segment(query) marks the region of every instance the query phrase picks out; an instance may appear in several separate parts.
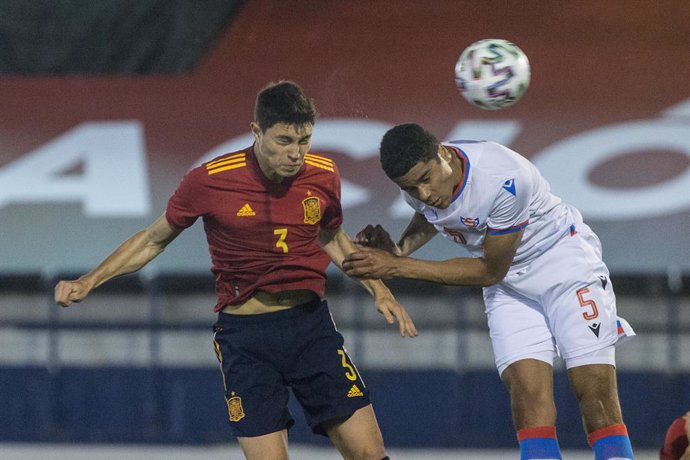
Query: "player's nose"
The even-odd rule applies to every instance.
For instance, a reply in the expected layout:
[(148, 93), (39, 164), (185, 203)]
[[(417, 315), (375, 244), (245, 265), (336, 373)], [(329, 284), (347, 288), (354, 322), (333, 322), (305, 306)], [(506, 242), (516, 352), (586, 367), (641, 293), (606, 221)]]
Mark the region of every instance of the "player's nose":
[(287, 157), (292, 161), (299, 161), (302, 154), (301, 149), (297, 146), (289, 146), (287, 149)]
[(419, 200), (421, 201), (425, 201), (429, 198), (430, 194), (430, 190), (428, 188), (424, 187), (418, 187), (418, 192)]

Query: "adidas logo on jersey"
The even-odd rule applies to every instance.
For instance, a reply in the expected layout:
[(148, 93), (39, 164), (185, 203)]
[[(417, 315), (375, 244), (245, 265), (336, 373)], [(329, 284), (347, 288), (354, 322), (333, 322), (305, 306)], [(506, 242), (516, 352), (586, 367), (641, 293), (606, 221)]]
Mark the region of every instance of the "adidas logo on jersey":
[(238, 210), (236, 215), (239, 217), (255, 216), (256, 214), (248, 203), (246, 203)]
[(358, 385), (353, 385), (349, 391), (348, 392), (347, 396), (348, 398), (364, 396), (363, 392), (356, 386)]

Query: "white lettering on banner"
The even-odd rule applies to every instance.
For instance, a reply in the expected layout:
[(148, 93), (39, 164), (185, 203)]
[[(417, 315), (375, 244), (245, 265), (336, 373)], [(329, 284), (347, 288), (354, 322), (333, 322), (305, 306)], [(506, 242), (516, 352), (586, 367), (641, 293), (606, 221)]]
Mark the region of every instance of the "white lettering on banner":
[(642, 120), (617, 124), (585, 132), (558, 142), (538, 153), (532, 160), (551, 184), (554, 193), (579, 208), (585, 217), (610, 221), (635, 218), (647, 218), (670, 214), (690, 208), (690, 167), (683, 172), (658, 184), (622, 189), (606, 188), (589, 182), (589, 174), (597, 166), (626, 153), (645, 150), (652, 151), (662, 149), (679, 151), (690, 157), (690, 124), (686, 118), (690, 109), (689, 100), (666, 112), (670, 117), (656, 120)]
[[(359, 160), (377, 156), (381, 139), (385, 133), (392, 125), (377, 121), (350, 119), (327, 119), (319, 122), (318, 128), (314, 130), (312, 145), (313, 150), (334, 151), (341, 151), (353, 158)], [(343, 177), (342, 181), (341, 202), (344, 209), (352, 208), (363, 204), (369, 201), (372, 195), (371, 191), (363, 186), (355, 184)]]
[(452, 141), (455, 140), (490, 140), (508, 146), (512, 143), (515, 138), (521, 131), (521, 124), (515, 120), (469, 120), (456, 124), (450, 133), (445, 139)]
[[(84, 123), (0, 169), (0, 208), (12, 204), (48, 202), (52, 203), (81, 202), (88, 217), (145, 217), (150, 215), (150, 198), (143, 130), (139, 121), (109, 121)], [(589, 131), (558, 141), (531, 158), (551, 183), (555, 193), (580, 208), (587, 217), (604, 220), (614, 220), (665, 215), (690, 208), (690, 168), (661, 183), (640, 187), (617, 189), (599, 186), (588, 181), (591, 171), (600, 164), (630, 152), (661, 149), (679, 151), (690, 157), (690, 98), (664, 111), (663, 118), (620, 123)], [(380, 139), (392, 125), (374, 119), (322, 119), (314, 133), (312, 146), (315, 151), (340, 151), (357, 161), (377, 156)], [(521, 130), (517, 120), (466, 120), (453, 127), (446, 139), (490, 139), (509, 146)], [(343, 208), (357, 207), (372, 199), (373, 193), (365, 184), (357, 184), (344, 177), (342, 183)], [(221, 144), (203, 156), (196, 164), (202, 163), (222, 154), (244, 148), (253, 142), (252, 134), (243, 134)], [(393, 218), (406, 218), (411, 211), (399, 198), (387, 209)], [(67, 174), (80, 166), (79, 174)]]
[[(12, 203), (65, 202), (82, 202), (85, 215), (91, 217), (147, 217), (150, 213), (150, 197), (142, 126), (136, 121), (85, 122), (0, 169), (0, 208)], [(65, 174), (71, 169), (80, 168), (80, 174)]]

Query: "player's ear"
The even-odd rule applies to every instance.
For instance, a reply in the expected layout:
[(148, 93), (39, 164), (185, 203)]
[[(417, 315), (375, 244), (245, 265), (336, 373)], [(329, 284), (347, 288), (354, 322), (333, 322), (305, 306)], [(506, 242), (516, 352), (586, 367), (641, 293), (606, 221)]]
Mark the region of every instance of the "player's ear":
[(250, 123), (250, 128), (255, 138), (259, 138), (258, 137), (262, 132), (260, 126), (254, 121)]
[(449, 151), (441, 144), (439, 144), (437, 153), (440, 159), (446, 163), (450, 162), (451, 156)]

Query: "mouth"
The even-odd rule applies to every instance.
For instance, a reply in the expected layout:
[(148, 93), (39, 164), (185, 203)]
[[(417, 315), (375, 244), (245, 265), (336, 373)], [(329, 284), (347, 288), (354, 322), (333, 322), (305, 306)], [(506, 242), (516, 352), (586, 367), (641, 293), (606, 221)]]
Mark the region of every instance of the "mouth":
[(447, 207), (443, 198), (439, 198), (435, 200), (434, 199), (433, 203), (430, 203), (430, 206), (441, 209), (445, 209)]

